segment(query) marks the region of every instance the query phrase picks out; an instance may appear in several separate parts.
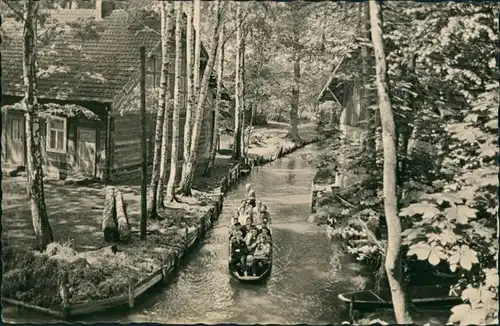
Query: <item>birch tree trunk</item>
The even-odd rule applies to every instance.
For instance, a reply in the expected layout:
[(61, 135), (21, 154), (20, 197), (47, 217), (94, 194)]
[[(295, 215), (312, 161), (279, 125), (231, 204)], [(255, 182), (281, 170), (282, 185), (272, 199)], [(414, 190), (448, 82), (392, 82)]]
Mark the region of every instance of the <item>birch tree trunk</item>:
[(45, 250), (48, 244), (53, 242), (53, 233), (48, 218), (44, 195), (44, 190), (42, 160), (40, 138), (40, 127), (38, 115), (37, 116), (38, 104), (36, 94), (36, 27), (39, 2), (32, 0), (24, 0), (24, 6), (23, 47), (23, 66), (24, 94), (23, 102), (27, 111), (26, 116), (26, 139), (28, 182), (28, 193), (30, 202), (32, 221), (36, 239), (37, 249), (41, 251)]
[(216, 55), (219, 44), (219, 40), (218, 35), (227, 3), (225, 2), (221, 9), (221, 5), (220, 0), (217, 0), (217, 18), (212, 37), (213, 43), (212, 41), (213, 46), (209, 55), (209, 59), (202, 78), (200, 91), (197, 103), (195, 120), (194, 121), (192, 138), (189, 161), (188, 161), (185, 180), (180, 184), (180, 193), (187, 196), (191, 195), (191, 189), (194, 176), (198, 153), (197, 151), (201, 129), (203, 124), (204, 110), (204, 106), (207, 94), (209, 81), (215, 62)]
[[(183, 160), (182, 175), (181, 180), (185, 179), (186, 166), (189, 159), (189, 155), (191, 139), (192, 119), (192, 109), (195, 104), (193, 86), (194, 88), (194, 70), (193, 66), (194, 62), (194, 56), (195, 56), (193, 43), (194, 43), (193, 25), (194, 7), (192, 0), (188, 5), (187, 16), (186, 39), (186, 69), (187, 87), (186, 116), (184, 126)], [(198, 21), (196, 30), (199, 31), (199, 7), (198, 10)], [(198, 61), (199, 62), (200, 51), (198, 51)], [(199, 45), (201, 51), (201, 42)]]
[(248, 129), (246, 142), (246, 146), (245, 157), (249, 156), (248, 155), (249, 148), (250, 144), (252, 129), (253, 125), (254, 113), (254, 103), (251, 103), (250, 106), (250, 116)]
[(178, 144), (179, 146), (180, 98), (180, 85), (182, 81), (181, 71), (182, 61), (182, 55), (181, 34), (182, 28), (181, 24), (182, 12), (181, 2), (177, 1), (175, 5), (176, 16), (175, 21), (175, 52), (174, 79), (173, 109), (172, 128), (172, 133), (171, 156), (169, 180), (167, 186), (167, 201), (170, 202), (175, 199), (174, 187), (176, 182), (179, 151)]
[[(366, 146), (366, 150), (370, 153), (374, 163), (376, 158), (375, 143), (375, 130), (377, 125), (375, 122), (375, 112), (370, 107), (372, 104), (372, 100), (371, 91), (368, 86), (370, 84), (371, 78), (368, 68), (369, 66), (369, 49), (367, 45), (364, 45), (361, 50), (362, 62), (362, 79), (363, 85), (361, 89), (361, 110), (366, 110), (367, 114), (366, 116), (367, 122), (367, 129), (366, 140), (363, 145)], [(360, 4), (361, 8), (361, 20), (363, 37), (368, 41), (371, 39), (370, 34), (370, 11), (368, 2), (364, 2)]]
[[(246, 45), (245, 43), (246, 33), (242, 33), (241, 41), (240, 46), (241, 46), (240, 51), (240, 63), (239, 67), (240, 71), (239, 75), (240, 77), (240, 94), (241, 112), (242, 116), (241, 119), (241, 129), (242, 133), (241, 140), (241, 157), (244, 158), (246, 152), (245, 147), (246, 149), (246, 144), (245, 140), (246, 130), (245, 124), (246, 120), (245, 107), (246, 109), (245, 96), (245, 49)], [(241, 26), (241, 21), (239, 22), (240, 26)]]
[(300, 138), (298, 132), (298, 111), (300, 96), (300, 80), (301, 76), (300, 71), (300, 50), (297, 43), (300, 41), (296, 40), (293, 47), (293, 76), (294, 76), (292, 92), (292, 97), (290, 109), (290, 121), (288, 137), (295, 142), (299, 142)]
[(237, 12), (236, 14), (237, 18), (236, 20), (237, 24), (236, 35), (237, 41), (235, 77), (235, 98), (234, 121), (234, 129), (233, 152), (232, 159), (239, 161), (241, 156), (241, 139), (242, 135), (241, 126), (241, 107), (240, 74), (241, 70), (240, 68), (241, 60), (240, 61), (241, 50), (240, 52), (242, 40), (241, 35), (241, 12), (239, 3), (237, 3)]
[(374, 1), (370, 0), (369, 4), (372, 42), (374, 48), (376, 63), (376, 76), (382, 134), (384, 160), (383, 183), (384, 208), (386, 217), (388, 232), (388, 241), (386, 253), (385, 267), (390, 287), (396, 322), (399, 324), (409, 324), (413, 323), (406, 304), (403, 283), (403, 276), (401, 260), (401, 224), (398, 216), (397, 201), (396, 172), (397, 166), (396, 143), (395, 125), (390, 94), (389, 84), (387, 78), (387, 66), (383, 40), (383, 34), (381, 12), (380, 6)]
[(167, 27), (172, 23), (167, 20), (172, 18), (167, 15), (167, 2), (163, 1), (161, 3), (161, 37), (162, 59), (162, 66), (160, 78), (160, 86), (158, 100), (158, 106), (155, 133), (155, 138), (153, 160), (153, 165), (151, 183), (149, 191), (148, 208), (149, 214), (149, 218), (157, 218), (157, 198), (156, 194), (158, 187), (160, 170), (163, 124), (166, 104), (165, 101), (167, 90), (168, 58), (168, 38)]
[(213, 166), (215, 162), (217, 151), (217, 146), (219, 139), (219, 117), (221, 97), (224, 60), (224, 24), (223, 24), (220, 31), (219, 36), (219, 41), (220, 47), (218, 59), (217, 70), (217, 83), (215, 105), (215, 110), (214, 127), (211, 146), (211, 149), (207, 167), (204, 173), (205, 176), (210, 176)]
[(171, 89), (173, 73), (173, 65), (171, 53), (173, 48), (173, 41), (172, 43), (174, 25), (173, 22), (174, 7), (171, 1), (167, 1), (167, 14), (166, 24), (167, 44), (167, 53), (165, 57), (167, 70), (165, 73), (166, 80), (165, 89), (165, 110), (162, 131), (161, 158), (159, 179), (158, 186), (156, 190), (157, 204), (157, 208), (164, 208), (164, 192), (165, 176), (167, 161), (167, 156), (169, 121), (169, 114), (172, 103), (172, 95)]

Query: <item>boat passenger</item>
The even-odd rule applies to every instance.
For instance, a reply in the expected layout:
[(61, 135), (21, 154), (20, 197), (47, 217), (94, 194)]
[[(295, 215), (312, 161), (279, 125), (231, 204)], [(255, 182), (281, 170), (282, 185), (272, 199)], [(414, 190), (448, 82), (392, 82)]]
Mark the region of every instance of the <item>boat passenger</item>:
[(248, 197), (251, 190), (251, 184), (249, 183), (247, 183), (245, 187), (246, 191), (245, 192), (245, 197)]
[(234, 217), (231, 222), (231, 233), (236, 230), (241, 232), (241, 224), (237, 217)]
[(262, 208), (262, 201), (257, 201), (256, 207), (253, 208), (253, 213), (255, 216), (259, 216), (260, 213)]
[(250, 190), (246, 199), (246, 202), (247, 204), (252, 206), (252, 208), (256, 206), (256, 195), (254, 189)]
[(239, 220), (242, 225), (244, 225), (245, 224), (247, 219), (250, 218), (252, 218), (253, 219), (251, 215), (248, 211), (248, 209), (244, 209), (246, 210), (241, 214), (239, 216)]
[(252, 272), (253, 276), (256, 276), (257, 272), (257, 267), (262, 266), (268, 262), (269, 257), (271, 250), (271, 248), (267, 237), (263, 236), (265, 237), (260, 237), (259, 241), (256, 247), (253, 256), (252, 265)]
[(259, 217), (261, 221), (265, 219), (267, 222), (269, 224), (271, 220), (269, 212), (265, 211), (261, 211), (261, 214), (260, 212)]
[(257, 245), (257, 241), (259, 234), (259, 233), (258, 229), (254, 226), (253, 226), (250, 231), (251, 232), (248, 232), (245, 238), (245, 241), (249, 250), (249, 252), (253, 252), (253, 250), (256, 246)]
[(230, 265), (233, 270), (237, 270), (237, 264), (240, 263), (242, 268), (246, 268), (246, 257), (248, 253), (248, 249), (244, 240), (241, 232), (235, 232), (231, 241), (231, 250)]
[(271, 235), (270, 229), (266, 226), (263, 226), (259, 235), (261, 237), (268, 237), (270, 241), (272, 240)]
[(251, 217), (247, 217), (245, 224), (242, 228), (242, 230), (244, 230), (245, 235), (251, 232), (252, 227), (254, 226), (253, 223), (253, 219)]

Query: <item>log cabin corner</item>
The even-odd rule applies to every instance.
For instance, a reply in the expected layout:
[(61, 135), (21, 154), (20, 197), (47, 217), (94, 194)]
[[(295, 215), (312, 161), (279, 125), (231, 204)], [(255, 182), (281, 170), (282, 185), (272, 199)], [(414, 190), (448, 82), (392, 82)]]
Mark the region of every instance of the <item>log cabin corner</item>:
[[(139, 46), (145, 46), (147, 55), (146, 89), (147, 101), (148, 164), (152, 167), (157, 100), (157, 89), (159, 85), (161, 64), (160, 19), (150, 13), (144, 13), (138, 18), (106, 1), (97, 0), (95, 9), (65, 9), (45, 10), (46, 13), (57, 18), (59, 24), (87, 24), (89, 34), (82, 35), (82, 29), (73, 29), (62, 34), (44, 46), (38, 46), (38, 59), (37, 96), (41, 107), (57, 107), (52, 114), (40, 115), (40, 137), (45, 175), (53, 178), (64, 179), (68, 177), (96, 178), (108, 181), (133, 180), (140, 178), (139, 57)], [(3, 98), (2, 107), (2, 170), (11, 170), (26, 164), (25, 121), (21, 103), (24, 94), (22, 78), (23, 72), (22, 25), (12, 17), (6, 16), (2, 25), (3, 33), (8, 36), (2, 43)], [(212, 82), (208, 93), (202, 131), (199, 146), (199, 165), (205, 164), (210, 149), (214, 119), (213, 104), (214, 91)], [(183, 58), (181, 93), (180, 148), (182, 148), (186, 97), (185, 58)], [(201, 68), (200, 78), (208, 59), (208, 54), (202, 45)], [(172, 114), (170, 110), (169, 128), (171, 132)], [(182, 168), (182, 157), (180, 157), (179, 168)], [(185, 47), (185, 32), (183, 38)], [(171, 56), (176, 56), (173, 50)]]

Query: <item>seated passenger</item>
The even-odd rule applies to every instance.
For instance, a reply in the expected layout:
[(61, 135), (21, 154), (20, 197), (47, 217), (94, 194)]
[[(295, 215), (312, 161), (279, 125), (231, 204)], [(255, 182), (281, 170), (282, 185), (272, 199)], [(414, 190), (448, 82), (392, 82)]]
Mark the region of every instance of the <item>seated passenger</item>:
[(233, 270), (238, 270), (237, 266), (239, 263), (241, 268), (246, 268), (246, 257), (248, 253), (248, 249), (244, 240), (241, 232), (235, 232), (231, 241), (231, 250), (230, 265)]
[(259, 237), (268, 237), (270, 241), (272, 240), (270, 230), (267, 226), (263, 226), (259, 235)]
[(231, 222), (230, 239), (231, 239), (234, 233), (237, 232), (242, 232), (242, 226), (237, 217), (233, 218)]
[(245, 224), (242, 228), (242, 229), (245, 234), (244, 236), (246, 236), (246, 234), (250, 233), (253, 226), (253, 219), (250, 217), (248, 217), (245, 222)]
[(259, 235), (259, 232), (257, 228), (253, 226), (251, 229), (251, 231), (246, 234), (245, 241), (246, 243), (250, 253), (252, 253), (257, 244), (257, 240)]
[(255, 216), (259, 216), (262, 208), (262, 201), (257, 201), (256, 207), (253, 208), (253, 213)]
[(245, 211), (244, 213), (243, 211), (243, 213), (239, 215), (239, 222), (243, 225), (245, 224), (247, 219), (250, 218), (252, 218), (250, 214), (249, 213)]
[(251, 189), (246, 199), (246, 202), (247, 204), (252, 206), (252, 208), (256, 206), (256, 198), (255, 191)]
[(248, 197), (251, 190), (251, 184), (249, 183), (247, 183), (245, 187), (245, 197)]
[(261, 211), (259, 215), (260, 220), (266, 219), (268, 224), (270, 224), (271, 220), (271, 218), (269, 212), (265, 211)]
[(269, 256), (271, 252), (271, 247), (269, 243), (268, 238), (265, 236), (259, 238), (259, 241), (255, 249), (251, 266), (252, 266), (252, 272), (253, 276), (257, 276), (257, 267), (261, 267), (268, 262)]

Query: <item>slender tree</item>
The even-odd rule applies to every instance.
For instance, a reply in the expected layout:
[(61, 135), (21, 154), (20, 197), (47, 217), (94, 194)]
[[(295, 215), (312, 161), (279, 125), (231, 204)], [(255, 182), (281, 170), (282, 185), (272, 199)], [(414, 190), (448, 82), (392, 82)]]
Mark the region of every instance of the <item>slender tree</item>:
[(36, 59), (37, 19), (39, 5), (38, 1), (30, 0), (24, 0), (24, 6), (23, 47), (23, 65), (24, 95), (23, 103), (26, 109), (26, 139), (28, 182), (28, 191), (31, 209), (32, 219), (36, 240), (38, 250), (42, 251), (46, 249), (47, 245), (53, 241), (53, 233), (48, 218), (44, 194), (44, 190), (42, 160), (40, 140), (40, 126), (37, 111), (39, 109), (36, 93)]
[(246, 98), (245, 69), (245, 60), (246, 38), (246, 29), (241, 26), (243, 30), (241, 37), (240, 50), (239, 48), (240, 54), (240, 62), (239, 66), (240, 72), (239, 74), (240, 78), (240, 92), (241, 114), (242, 114), (241, 121), (241, 129), (242, 133), (241, 140), (241, 157), (245, 158), (244, 157), (246, 152), (246, 144), (245, 140), (246, 130), (246, 102)]
[(389, 84), (387, 76), (387, 66), (386, 57), (384, 49), (381, 8), (379, 4), (374, 0), (370, 0), (369, 4), (372, 42), (373, 44), (376, 62), (376, 76), (382, 134), (384, 162), (383, 173), (383, 187), (384, 207), (388, 231), (388, 240), (386, 254), (385, 267), (391, 291), (392, 299), (397, 324), (409, 324), (413, 323), (406, 304), (403, 283), (403, 276), (401, 260), (401, 223), (398, 216), (397, 199), (396, 172), (397, 166), (396, 143), (396, 136), (394, 119)]
[(171, 1), (166, 1), (166, 12), (167, 20), (166, 18), (167, 50), (167, 54), (165, 58), (166, 62), (167, 70), (165, 74), (166, 78), (165, 89), (166, 87), (165, 96), (165, 111), (162, 129), (162, 140), (160, 158), (161, 156), (160, 166), (159, 183), (156, 192), (157, 202), (157, 206), (164, 209), (164, 190), (165, 178), (168, 156), (167, 154), (169, 125), (170, 109), (172, 106), (172, 90), (171, 90), (173, 82), (173, 59), (170, 54), (174, 46), (173, 42), (174, 26), (173, 21), (174, 7)]
[[(186, 67), (187, 89), (186, 114), (184, 126), (183, 159), (182, 178), (180, 179), (184, 180), (186, 167), (189, 158), (190, 142), (191, 144), (192, 115), (193, 107), (195, 103), (193, 87), (194, 87), (194, 70), (193, 66), (195, 53), (194, 52), (194, 40), (193, 27), (194, 5), (193, 1), (189, 2), (186, 14), (187, 18), (186, 37)], [(197, 30), (199, 30), (199, 18), (198, 21), (198, 26)], [(198, 62), (199, 60), (199, 50), (198, 52)], [(199, 16), (199, 9), (198, 11), (198, 18)], [(200, 48), (201, 50), (201, 43)]]
[[(375, 122), (376, 116), (373, 110), (371, 110), (372, 98), (369, 84), (372, 77), (369, 72), (369, 59), (370, 53), (368, 45), (366, 44), (361, 48), (362, 64), (362, 77), (361, 98), (361, 106), (364, 111), (368, 113), (366, 118), (367, 118), (368, 125), (366, 139), (364, 145), (369, 152), (373, 155), (373, 161), (375, 161), (375, 132), (377, 124)], [(370, 11), (368, 2), (360, 2), (361, 14), (361, 21), (363, 37), (367, 43), (370, 41)]]
[(162, 65), (160, 79), (160, 85), (158, 99), (157, 119), (156, 120), (153, 160), (153, 165), (151, 183), (149, 191), (148, 209), (150, 218), (155, 218), (157, 215), (157, 198), (156, 194), (158, 189), (160, 170), (163, 123), (165, 114), (166, 104), (167, 83), (168, 65), (168, 39), (167, 26), (171, 25), (171, 21), (167, 21), (172, 18), (167, 15), (167, 1), (161, 1), (161, 31)]
[(143, 45), (140, 49), (140, 111), (141, 133), (141, 193), (140, 202), (141, 206), (140, 239), (142, 240), (146, 240), (147, 224), (148, 217), (147, 212), (147, 147), (146, 138), (147, 136), (146, 121), (146, 58), (145, 47)]
[(221, 100), (222, 86), (224, 59), (224, 24), (223, 24), (220, 31), (219, 36), (219, 40), (220, 48), (218, 57), (217, 72), (217, 86), (216, 90), (215, 111), (215, 115), (214, 128), (212, 132), (212, 140), (209, 159), (207, 167), (204, 173), (205, 176), (210, 176), (213, 166), (215, 162), (217, 150), (217, 146), (219, 139), (219, 120)]
[(241, 156), (241, 140), (242, 136), (241, 123), (241, 110), (242, 112), (241, 103), (241, 79), (240, 75), (241, 71), (240, 67), (241, 63), (241, 47), (242, 43), (241, 26), (241, 12), (240, 5), (238, 2), (236, 5), (236, 17), (237, 17), (236, 21), (237, 25), (236, 30), (237, 45), (236, 46), (236, 54), (235, 81), (235, 98), (234, 121), (234, 129), (233, 152), (232, 159), (236, 160), (240, 160)]
[(186, 167), (186, 177), (184, 181), (181, 181), (180, 189), (180, 193), (187, 196), (191, 194), (191, 190), (197, 159), (198, 152), (197, 151), (201, 130), (203, 122), (205, 101), (207, 96), (209, 80), (212, 73), (215, 62), (215, 59), (218, 47), (219, 35), (219, 31), (222, 23), (223, 15), (228, 2), (224, 2), (224, 6), (221, 6), (220, 0), (217, 0), (217, 18), (212, 37), (213, 45), (210, 52), (207, 66), (204, 71), (196, 107), (196, 113), (193, 127), (193, 131), (190, 152), (190, 158)]
[(185, 127), (185, 133), (188, 137), (184, 139), (184, 154), (188, 154), (184, 158), (181, 181), (181, 184), (186, 183), (187, 173), (190, 170), (187, 166), (189, 162), (189, 157), (191, 154), (191, 147), (193, 131), (193, 109), (196, 105), (200, 90), (200, 65), (201, 55), (200, 16), (200, 6), (201, 8), (200, 0), (194, 0), (193, 7), (193, 24), (192, 28), (194, 29), (195, 35), (194, 58), (192, 62), (192, 69), (191, 67), (192, 75), (191, 102), (191, 108), (188, 116), (186, 116)]
[(171, 157), (169, 178), (167, 186), (167, 201), (172, 201), (176, 200), (174, 191), (177, 175), (177, 170), (179, 151), (179, 140), (180, 106), (180, 87), (182, 80), (181, 70), (182, 66), (182, 46), (181, 42), (182, 20), (182, 9), (181, 2), (177, 1), (175, 4), (175, 46), (174, 83), (173, 106), (172, 131)]
[(299, 40), (297, 38), (293, 43), (292, 55), (293, 57), (293, 79), (292, 96), (290, 110), (290, 123), (288, 137), (294, 141), (301, 141), (298, 133), (298, 112), (300, 97), (301, 68), (300, 67), (301, 57), (299, 44)]

